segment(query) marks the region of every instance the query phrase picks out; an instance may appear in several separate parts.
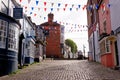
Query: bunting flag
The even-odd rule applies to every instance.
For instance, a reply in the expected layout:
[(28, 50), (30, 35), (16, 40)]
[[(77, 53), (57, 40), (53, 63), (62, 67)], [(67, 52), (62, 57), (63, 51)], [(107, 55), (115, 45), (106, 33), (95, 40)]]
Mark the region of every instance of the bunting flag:
[(47, 17), (44, 17), (44, 21), (46, 18)]
[(74, 4), (72, 4), (72, 9), (74, 6)]
[(88, 6), (86, 5), (84, 5), (83, 8), (83, 10)]
[(51, 3), (51, 7), (53, 7), (54, 3)]
[(40, 8), (38, 8), (38, 11), (40, 11)]
[(34, 10), (34, 7), (31, 7), (32, 10)]
[(22, 2), (22, 0), (18, 0), (21, 2)]
[(78, 11), (78, 8), (76, 8), (76, 11)]
[(36, 5), (38, 5), (39, 1), (36, 1)]
[(44, 11), (48, 10), (46, 9), (48, 8), (44, 8)]
[(81, 5), (78, 5), (78, 7), (79, 9)]
[[(99, 6), (98, 5), (97, 3), (95, 7), (97, 10)], [(92, 5), (91, 4), (91, 6), (92, 6)], [(92, 10), (92, 7), (91, 8)]]
[(46, 4), (48, 3), (44, 2), (44, 6), (46, 6)]
[(30, 12), (30, 16), (32, 13), (33, 12)]
[(102, 3), (100, 7), (103, 8), (106, 6), (103, 4)]
[(53, 8), (51, 8), (51, 13), (53, 10)]
[(64, 12), (66, 9), (67, 8), (63, 8)]
[(58, 7), (60, 7), (60, 5), (62, 4), (58, 3)]
[(70, 8), (70, 11), (72, 11), (72, 8)]
[(28, 5), (31, 1), (32, 0), (28, 0)]
[(27, 9), (27, 6), (25, 6), (25, 9)]
[(68, 4), (65, 4), (65, 6), (66, 8)]
[(111, 6), (111, 4), (107, 4), (107, 7), (110, 8)]
[(37, 14), (34, 14), (35, 17)]
[(58, 11), (61, 9), (57, 8), (57, 12)]

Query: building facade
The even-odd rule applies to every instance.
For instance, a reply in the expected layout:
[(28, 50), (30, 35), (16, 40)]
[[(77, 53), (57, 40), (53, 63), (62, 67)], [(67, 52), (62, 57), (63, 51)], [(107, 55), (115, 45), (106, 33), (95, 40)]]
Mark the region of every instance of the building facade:
[(46, 58), (45, 49), (46, 51), (46, 38), (44, 33), (44, 29), (41, 27), (39, 26), (41, 25), (37, 25), (36, 28), (36, 50), (35, 54), (36, 52), (35, 57), (35, 61), (39, 62), (40, 61)]
[(19, 59), (19, 63), (22, 67), (24, 64), (30, 64), (34, 62), (35, 52), (35, 40), (36, 42), (35, 35), (35, 27), (36, 25), (32, 22), (30, 17), (28, 17), (25, 15), (24, 14), (23, 19), (19, 20), (22, 26), (20, 34), (19, 48), (19, 52), (18, 59), (19, 57), (18, 61)]
[[(120, 11), (117, 7), (119, 6), (120, 2), (119, 0), (118, 1), (108, 0), (95, 0), (98, 2), (94, 4), (92, 4), (92, 6), (95, 5), (94, 6), (97, 11), (98, 17), (97, 16), (98, 21), (97, 25), (95, 29), (96, 30), (98, 30), (97, 33), (94, 34), (94, 36), (91, 37), (91, 33), (94, 33), (94, 27), (92, 31), (90, 30), (91, 28), (89, 28), (89, 37), (92, 39), (88, 41), (90, 42), (92, 42), (88, 44), (91, 45), (95, 46), (97, 43), (98, 45), (99, 50), (96, 50), (92, 47), (90, 46), (91, 49), (89, 50), (92, 51), (92, 49), (94, 49), (95, 51), (95, 55), (97, 51), (98, 54), (99, 52), (100, 59), (99, 59), (101, 63), (102, 64), (107, 67), (116, 68), (114, 67), (119, 67), (120, 60), (119, 45), (120, 44), (119, 41), (119, 23), (120, 25), (119, 21), (120, 17), (118, 13), (120, 12)], [(91, 27), (91, 25), (89, 25), (90, 24), (92, 23), (90, 16), (93, 16), (91, 15), (93, 14), (89, 13), (93, 7), (91, 9), (90, 5), (89, 5), (88, 9), (88, 25)], [(93, 41), (95, 34), (98, 35), (98, 42), (94, 40), (96, 42), (94, 42), (95, 44), (92, 43)], [(94, 58), (97, 62), (97, 56), (94, 55)], [(92, 54), (92, 58), (93, 56), (92, 52), (90, 52), (90, 57)], [(88, 0), (88, 4), (90, 4), (90, 3)], [(92, 2), (94, 2), (93, 0)]]
[(109, 0), (100, 0), (99, 3), (99, 7), (98, 11), (99, 15), (99, 23), (100, 29), (99, 27), (100, 31), (100, 37), (99, 41), (101, 54), (101, 62), (104, 66), (109, 67), (115, 67), (116, 66), (115, 63), (115, 53), (116, 55), (115, 48), (115, 40), (111, 39), (112, 37), (113, 39), (112, 34), (113, 34), (111, 22), (111, 17), (110, 8), (107, 7), (107, 4), (109, 4)]
[(21, 26), (19, 22), (13, 18), (13, 10), (15, 7), (14, 2), (11, 0), (0, 0), (0, 76), (8, 74), (17, 70), (18, 68), (18, 57), (17, 59), (18, 52), (19, 46), (18, 48), (19, 38), (19, 34)]
[(61, 33), (60, 32), (60, 24), (59, 24), (55, 22), (53, 22), (53, 17), (55, 16), (51, 13), (49, 14), (48, 15), (48, 22), (46, 22), (40, 25), (40, 26), (44, 28), (47, 33), (48, 31), (48, 35), (46, 37), (46, 43), (47, 41), (46, 50), (46, 57), (48, 57), (61, 58), (62, 56), (61, 50), (60, 37)]
[(118, 0), (115, 1), (109, 0), (110, 5), (109, 3), (110, 14), (108, 11), (108, 14), (112, 15), (110, 16), (111, 20), (111, 28), (114, 34), (111, 36), (112, 41), (113, 39), (115, 49), (114, 52), (115, 52), (114, 57), (115, 58), (114, 63), (116, 67), (119, 67), (120, 65), (120, 49), (119, 51), (120, 45), (120, 33), (119, 35), (120, 29), (120, 23), (119, 22), (120, 18), (120, 14), (119, 16), (120, 9), (118, 8), (120, 4), (120, 1)]
[(98, 20), (99, 22), (98, 16), (98, 12), (95, 6), (96, 5), (97, 5), (99, 0), (88, 0), (87, 5), (87, 11), (88, 25), (88, 36), (89, 48), (89, 52), (88, 57), (89, 55), (89, 60), (100, 62), (101, 57), (100, 56), (99, 41), (98, 43), (99, 37), (99, 25)]
[(64, 49), (65, 45), (65, 35), (64, 37), (65, 33), (65, 26), (63, 25), (61, 25), (60, 30), (60, 42), (61, 48), (61, 52), (64, 56), (65, 51), (65, 47)]

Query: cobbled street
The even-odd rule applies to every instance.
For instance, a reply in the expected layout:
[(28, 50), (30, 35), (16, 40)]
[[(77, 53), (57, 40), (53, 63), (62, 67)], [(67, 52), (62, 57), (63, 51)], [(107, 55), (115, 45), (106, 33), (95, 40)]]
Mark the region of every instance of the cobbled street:
[(22, 69), (16, 74), (0, 77), (0, 80), (120, 80), (120, 71), (116, 70), (113, 70), (105, 67), (98, 63), (94, 62), (90, 62), (86, 60), (46, 60), (36, 64), (31, 65), (26, 68)]

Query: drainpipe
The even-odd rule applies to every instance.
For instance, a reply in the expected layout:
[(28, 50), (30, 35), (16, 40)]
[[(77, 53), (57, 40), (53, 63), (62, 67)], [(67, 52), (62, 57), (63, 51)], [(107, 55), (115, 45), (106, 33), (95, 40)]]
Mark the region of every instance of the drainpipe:
[(94, 57), (94, 61), (96, 61), (95, 52), (95, 41), (94, 37), (95, 39), (94, 34), (94, 30), (93, 33), (93, 51)]

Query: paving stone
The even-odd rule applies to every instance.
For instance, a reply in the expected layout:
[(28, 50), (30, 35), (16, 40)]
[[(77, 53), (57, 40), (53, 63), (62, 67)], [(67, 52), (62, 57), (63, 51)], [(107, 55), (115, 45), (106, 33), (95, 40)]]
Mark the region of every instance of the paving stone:
[(34, 64), (26, 68), (21, 70), (21, 71), (14, 75), (11, 75), (0, 77), (0, 80), (120, 80), (120, 72), (117, 70), (113, 70), (105, 67), (98, 63), (94, 62), (90, 62), (86, 60), (46, 60), (38, 64)]

